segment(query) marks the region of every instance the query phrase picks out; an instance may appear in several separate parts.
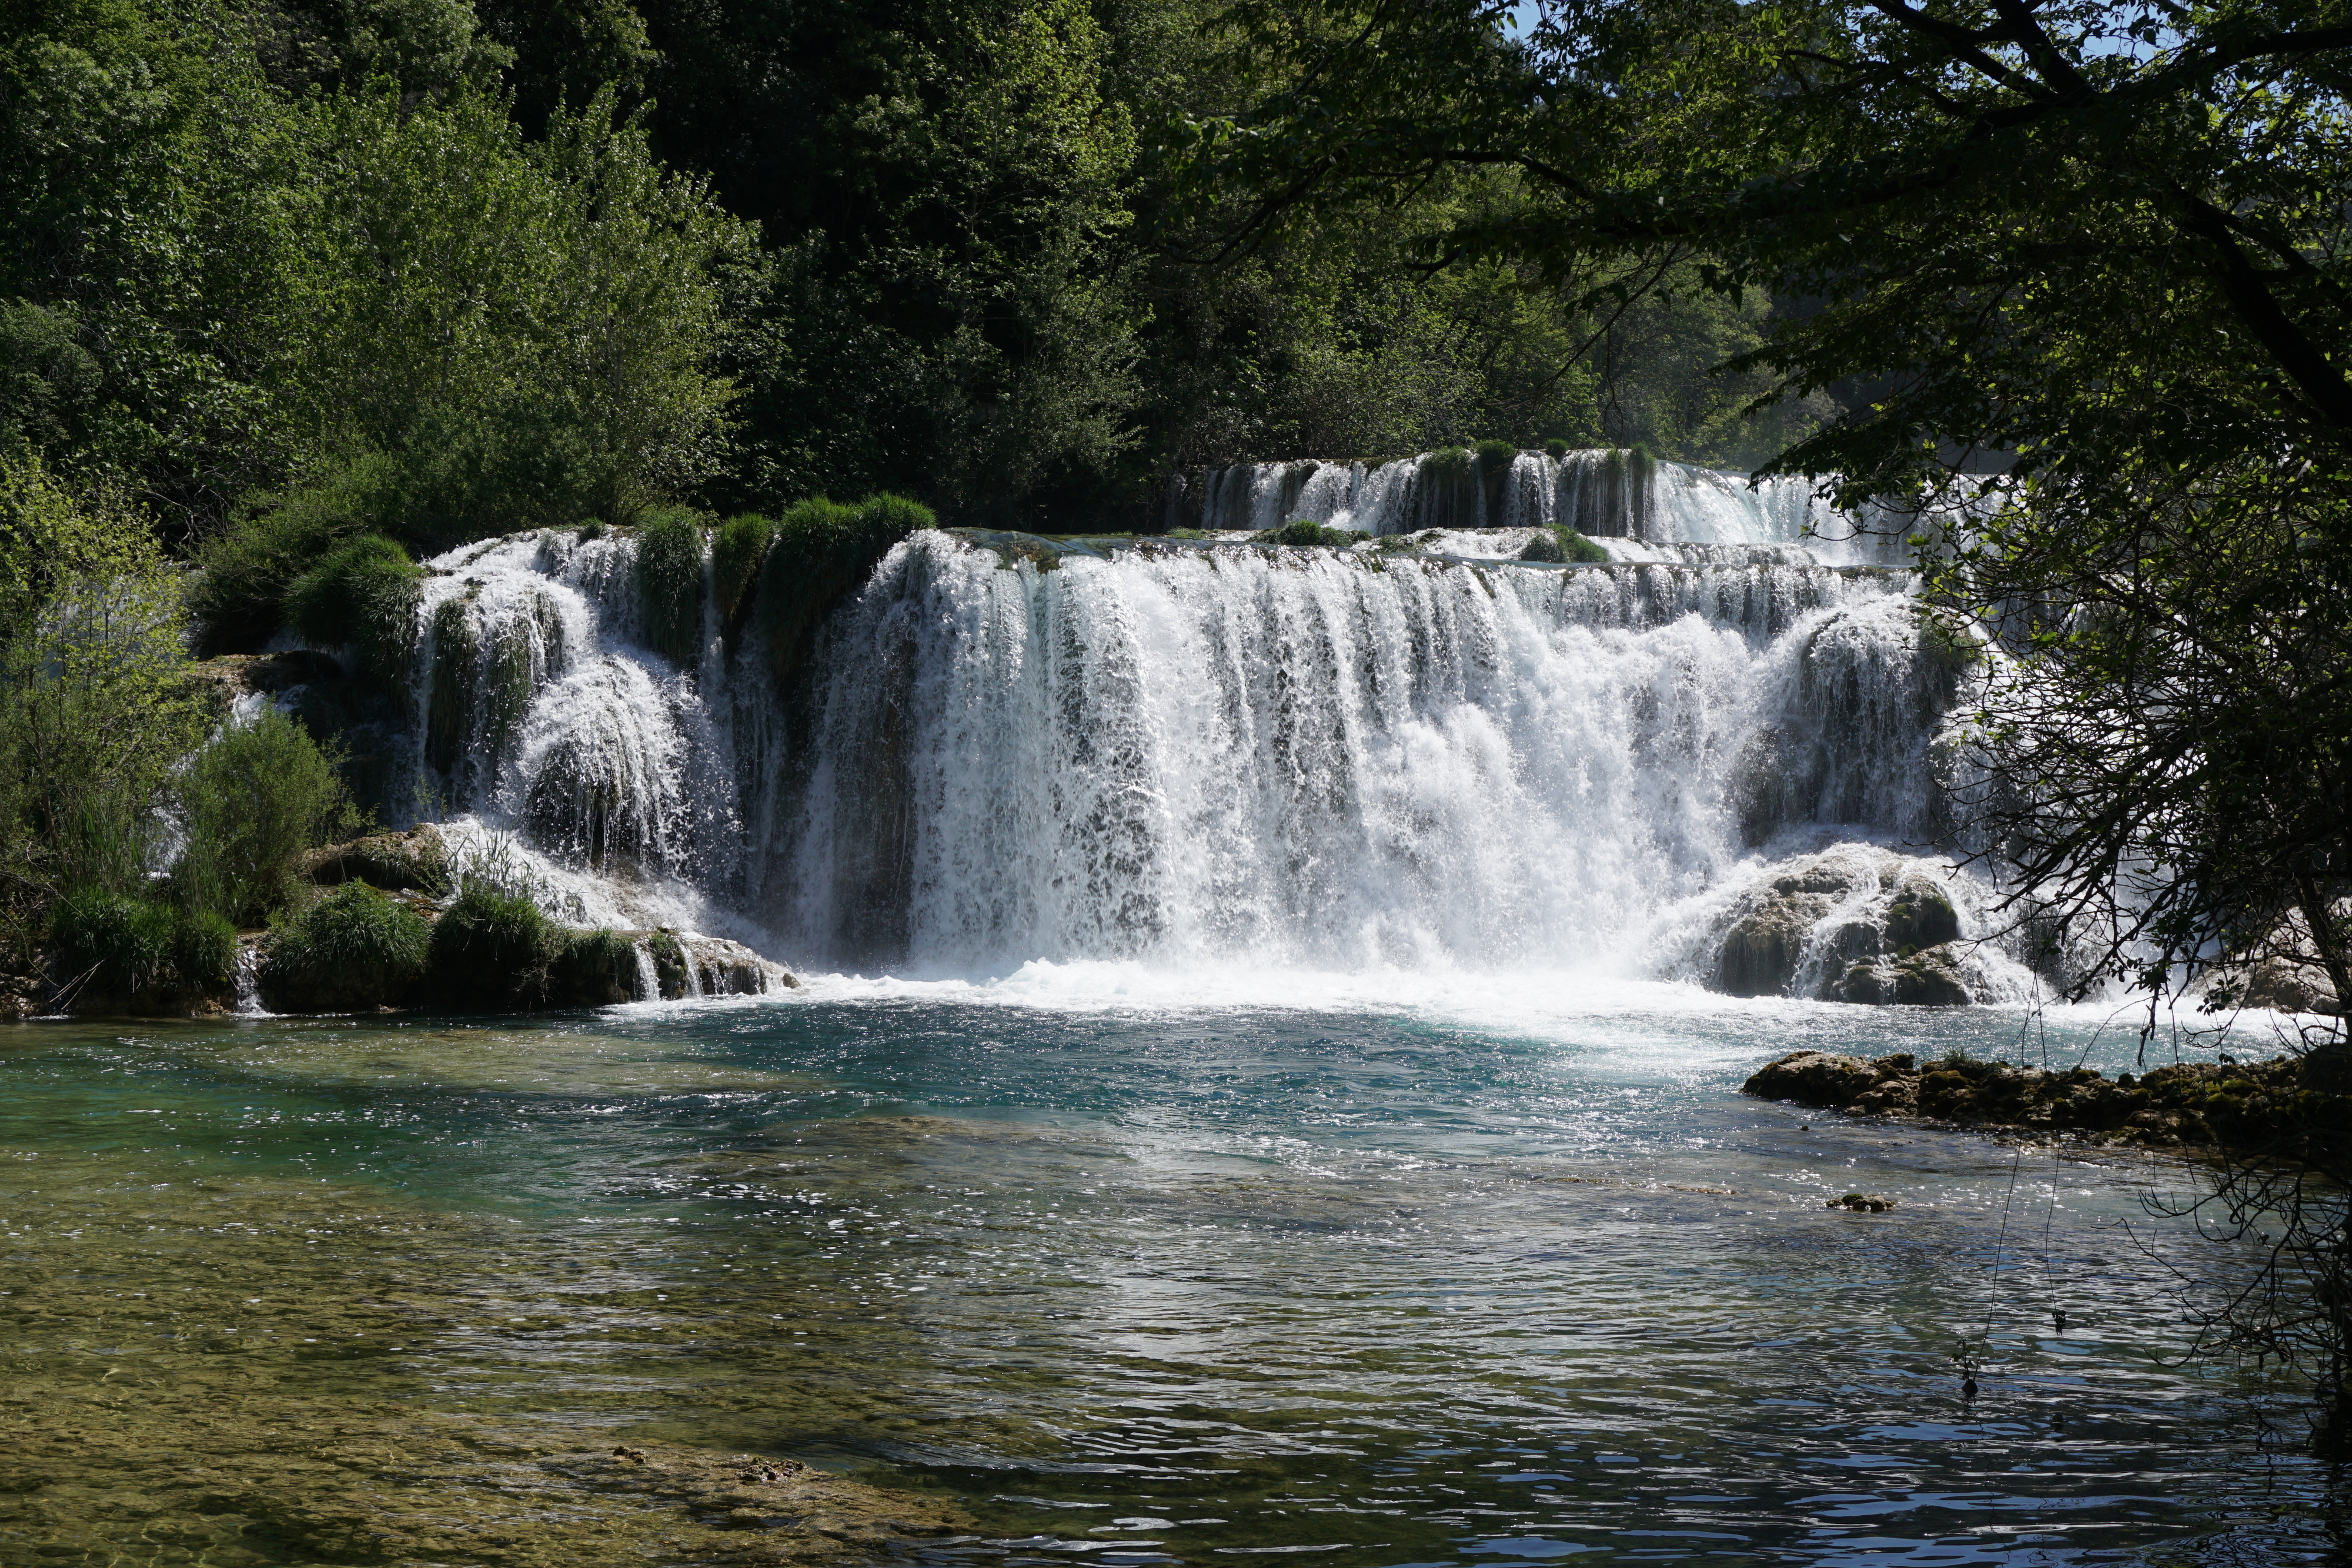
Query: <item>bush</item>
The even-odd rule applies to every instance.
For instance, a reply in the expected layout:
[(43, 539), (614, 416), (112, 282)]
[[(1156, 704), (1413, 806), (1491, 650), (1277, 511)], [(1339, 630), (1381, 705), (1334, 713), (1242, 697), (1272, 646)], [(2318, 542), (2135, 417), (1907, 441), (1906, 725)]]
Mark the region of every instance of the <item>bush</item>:
[(885, 493), (853, 507), (817, 497), (796, 504), (776, 521), (775, 537), (759, 577), (758, 600), (774, 677), (781, 685), (803, 662), (824, 618), (837, 600), (863, 584), (890, 548), (911, 533), (935, 525), (932, 512), (917, 503)]
[(200, 570), (189, 600), (200, 627), (199, 650), (207, 653), (259, 651), (287, 621), (287, 597), (296, 581), (320, 563), (341, 539), (377, 528), (385, 507), (383, 493), (391, 479), (388, 463), (377, 456), (350, 465), (319, 485), (260, 499), (260, 508), (240, 517), (226, 533), (209, 541), (198, 553)]
[(271, 942), (258, 977), (265, 1004), (279, 1011), (346, 1011), (413, 1000), (426, 973), (432, 945), (432, 926), (421, 916), (361, 882), (348, 882), (280, 929)]
[(1475, 448), (1476, 459), (1482, 471), (1490, 473), (1498, 470), (1507, 470), (1516, 460), (1519, 449), (1512, 443), (1501, 440), (1488, 440), (1478, 443)]
[(637, 530), (637, 570), (647, 644), (677, 665), (690, 668), (695, 662), (700, 631), (703, 528), (695, 514), (681, 509), (655, 512)]
[(1569, 443), (1561, 439), (1554, 438), (1545, 442), (1544, 448), (1547, 455), (1556, 460), (1563, 458), (1570, 449)]
[(155, 901), (83, 888), (61, 900), (52, 915), (51, 933), (58, 945), (63, 981), (75, 993), (67, 1001), (107, 998), (138, 1009), (168, 1005), (189, 991), (218, 990), (228, 985), (235, 964), (236, 933), (224, 919), (209, 912), (186, 910)]
[(1265, 531), (1261, 538), (1268, 543), (1296, 546), (1348, 546), (1358, 542), (1361, 536), (1348, 530), (1326, 527), (1311, 520), (1300, 518)]
[(750, 608), (754, 596), (761, 568), (777, 528), (773, 521), (760, 514), (746, 514), (729, 519), (719, 530), (713, 550), (714, 591), (720, 613), (732, 630)]
[(404, 681), (416, 640), (422, 572), (398, 543), (377, 535), (364, 535), (342, 540), (288, 588), (284, 601), (288, 622), (306, 640), (316, 645), (351, 649), (361, 674), (387, 687)]
[(252, 723), (230, 727), (197, 753), (179, 788), (187, 839), (175, 878), (184, 901), (193, 908), (210, 910), (243, 924), (257, 925), (293, 904), (300, 890), (299, 862), (304, 853), (355, 822), (334, 758), (320, 748), (302, 726), (272, 708), (265, 708)]
[(548, 991), (551, 967), (564, 947), (563, 936), (529, 895), (478, 876), (467, 878), (457, 899), (432, 928), (428, 989), (436, 1003), (456, 1008), (530, 1006), (542, 1002)]

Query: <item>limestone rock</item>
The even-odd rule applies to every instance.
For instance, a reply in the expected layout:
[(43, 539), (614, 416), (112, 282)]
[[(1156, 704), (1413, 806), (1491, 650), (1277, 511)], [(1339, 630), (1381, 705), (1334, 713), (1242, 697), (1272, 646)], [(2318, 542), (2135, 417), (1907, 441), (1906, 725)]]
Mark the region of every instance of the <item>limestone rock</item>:
[(1959, 912), (1948, 889), (1937, 877), (1891, 852), (1855, 846), (1787, 868), (1748, 894), (1717, 939), (1708, 980), (1715, 989), (1739, 996), (1790, 995), (1868, 1005), (1962, 1006), (1975, 1001)]
[(415, 891), (436, 896), (448, 892), (452, 884), (451, 860), (446, 842), (436, 827), (426, 823), (403, 832), (378, 833), (313, 852), (305, 858), (304, 872), (311, 882), (323, 885), (338, 885), (347, 881), (363, 881), (383, 892)]

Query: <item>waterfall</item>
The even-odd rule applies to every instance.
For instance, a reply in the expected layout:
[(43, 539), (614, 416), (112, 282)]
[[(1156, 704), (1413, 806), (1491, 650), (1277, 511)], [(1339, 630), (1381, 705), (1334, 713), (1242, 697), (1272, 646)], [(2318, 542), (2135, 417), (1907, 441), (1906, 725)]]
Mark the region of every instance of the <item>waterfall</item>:
[(1904, 559), (1900, 538), (1858, 537), (1853, 520), (1817, 500), (1808, 481), (1793, 477), (1749, 478), (1616, 449), (1475, 454), (1454, 448), (1379, 464), (1317, 461), (1235, 465), (1174, 476), (1162, 507), (1162, 527), (1218, 531), (1266, 529), (1298, 517), (1380, 536), (1438, 529), (1572, 528), (1588, 537), (1672, 543), (1809, 543), (1823, 561), (1893, 564)]
[(723, 632), (706, 582), (701, 633), (680, 663), (648, 647), (631, 536), (548, 530), (467, 548), (428, 562), (405, 791), (465, 855), (518, 855), (558, 914), (582, 923), (728, 936), (794, 965), (926, 973), (999, 973), (1034, 959), (1216, 965), (1539, 967), (1704, 979), (1738, 893), (1790, 859), (1841, 843), (1920, 846), (1947, 833), (1936, 736), (1956, 687), (1900, 572), (1842, 563), (1809, 497), (1606, 454), (1520, 454), (1507, 464), (1267, 465), (1215, 476), (1213, 521), (1301, 510), (1381, 529), (1445, 505), (1531, 527), (1616, 507), (1615, 561), (1584, 566), (1469, 559), (1399, 540), (1336, 550), (1154, 538), (1074, 541), (929, 529), (903, 541), (828, 618), (799, 669), (779, 686), (757, 617)]

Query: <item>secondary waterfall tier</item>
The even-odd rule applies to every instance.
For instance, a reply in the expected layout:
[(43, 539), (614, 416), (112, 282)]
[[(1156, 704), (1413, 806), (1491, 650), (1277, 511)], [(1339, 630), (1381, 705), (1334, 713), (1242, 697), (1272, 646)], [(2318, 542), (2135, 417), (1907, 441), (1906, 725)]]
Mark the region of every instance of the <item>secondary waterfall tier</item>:
[(1822, 566), (1788, 547), (1706, 549), (1689, 561), (1564, 567), (1457, 561), (1406, 553), (1139, 541), (1093, 549), (992, 549), (984, 536), (929, 531), (905, 541), (830, 618), (797, 676), (775, 685), (756, 615), (730, 640), (706, 596), (699, 653), (683, 669), (646, 647), (631, 538), (551, 532), (493, 542), (432, 562), (415, 704), (415, 796), (480, 827), (509, 828), (587, 920), (725, 931), (796, 965), (993, 973), (1032, 959), (1571, 967), (1702, 976), (1708, 898), (1770, 844), (1791, 852), (1842, 839), (1925, 841), (1942, 831), (1934, 737), (1956, 675), (1894, 573)]
[(1889, 562), (1902, 558), (1901, 528), (1879, 538), (1816, 499), (1806, 480), (1777, 476), (1761, 481), (1617, 449), (1475, 454), (1450, 448), (1381, 463), (1316, 460), (1235, 465), (1177, 475), (1168, 484), (1160, 522), (1167, 529), (1267, 529), (1299, 517), (1381, 536), (1439, 528), (1570, 527), (1589, 537), (1697, 543), (1810, 542), (1825, 559)]

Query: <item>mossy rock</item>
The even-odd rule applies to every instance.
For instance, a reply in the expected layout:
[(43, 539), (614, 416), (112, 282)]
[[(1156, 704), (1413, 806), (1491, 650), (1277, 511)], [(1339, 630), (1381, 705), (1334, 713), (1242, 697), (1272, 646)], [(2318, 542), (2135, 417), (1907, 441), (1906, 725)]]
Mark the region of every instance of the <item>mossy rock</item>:
[(688, 994), (689, 958), (675, 930), (664, 928), (655, 932), (648, 940), (648, 949), (653, 960), (659, 997), (666, 1000), (681, 999)]
[(1926, 949), (1956, 940), (1960, 935), (1958, 912), (1946, 890), (1924, 876), (1913, 875), (1903, 880), (1889, 905), (1885, 925), (1886, 945), (1896, 949)]
[(374, 834), (313, 852), (306, 868), (310, 880), (327, 887), (359, 880), (384, 891), (415, 891), (437, 896), (449, 891), (453, 883), (449, 852), (438, 830), (428, 824), (404, 832)]
[(362, 881), (348, 881), (276, 933), (268, 944), (257, 977), (264, 1006), (279, 1012), (347, 1012), (407, 1005), (418, 999), (425, 979), (432, 946), (433, 929), (425, 918)]

